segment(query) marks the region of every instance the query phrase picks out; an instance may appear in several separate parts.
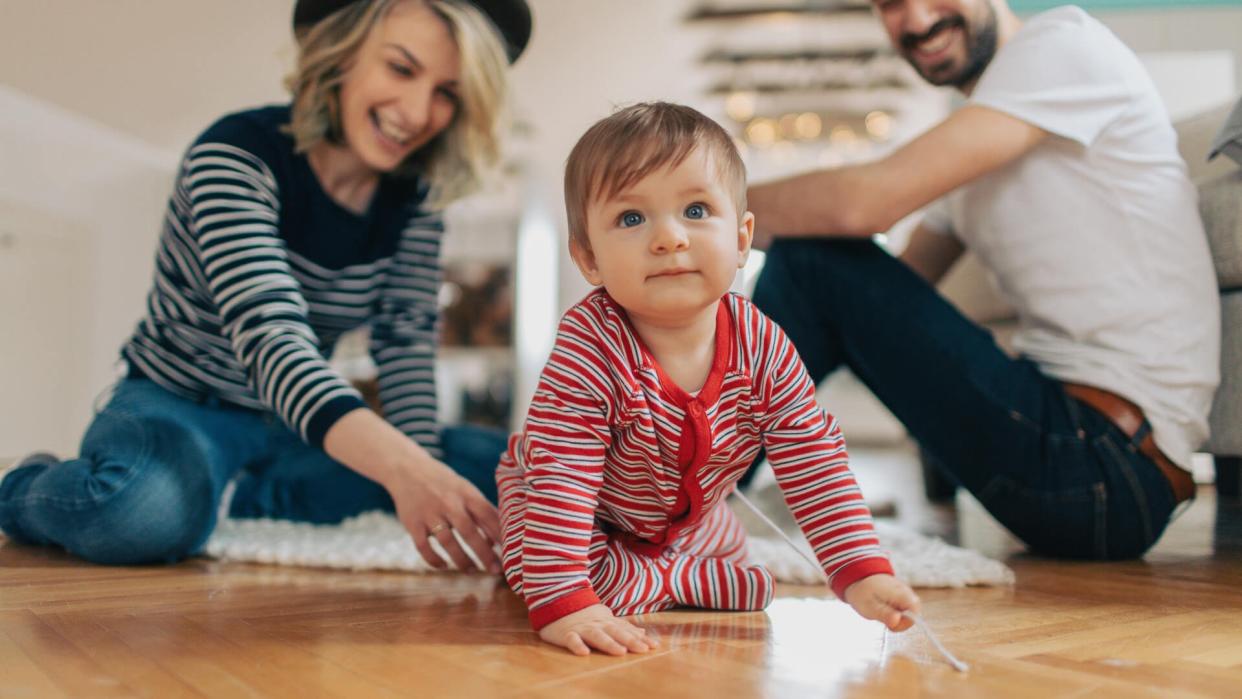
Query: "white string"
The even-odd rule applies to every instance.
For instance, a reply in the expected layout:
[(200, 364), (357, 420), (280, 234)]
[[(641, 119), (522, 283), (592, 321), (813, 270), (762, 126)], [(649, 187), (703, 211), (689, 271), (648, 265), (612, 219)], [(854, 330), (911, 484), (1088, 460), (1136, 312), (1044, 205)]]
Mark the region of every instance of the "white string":
[(788, 536), (739, 490), (735, 489), (734, 493), (740, 500), (744, 504), (758, 517), (782, 538), (794, 550), (816, 570), (822, 570), (820, 564), (811, 557)]
[(923, 632), (928, 639), (939, 652), (956, 671), (964, 673), (968, 671), (969, 666), (954, 656), (941, 642), (931, 628), (920, 616), (909, 611), (903, 611), (902, 615), (915, 623)]
[[(968, 672), (969, 666), (954, 656), (941, 642), (927, 623), (920, 616), (908, 611), (903, 611), (902, 615), (912, 621), (920, 628), (931, 643), (953, 668), (959, 672)], [(770, 519), (739, 490), (735, 488), (734, 493), (743, 504), (762, 521), (775, 532), (794, 550), (814, 568), (820, 571), (820, 565), (808, 555)]]

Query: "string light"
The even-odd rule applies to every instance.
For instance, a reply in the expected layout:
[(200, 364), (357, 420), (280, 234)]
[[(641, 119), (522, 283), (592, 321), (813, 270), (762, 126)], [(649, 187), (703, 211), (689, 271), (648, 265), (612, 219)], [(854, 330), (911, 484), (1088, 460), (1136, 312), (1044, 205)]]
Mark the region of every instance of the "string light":
[[(748, 122), (737, 144), (740, 150), (748, 146), (763, 148), (790, 141), (814, 141), (825, 138), (830, 144), (830, 149), (838, 152), (843, 149), (853, 152), (870, 149), (872, 142), (888, 140), (892, 134), (894, 119), (889, 113), (877, 110), (867, 113), (861, 124), (839, 123), (828, 129), (821, 114), (812, 111), (785, 113), (778, 118), (766, 117), (752, 117), (742, 120)], [(729, 97), (725, 109), (735, 118), (754, 109), (754, 93), (734, 92)]]
[(788, 139), (794, 137), (796, 133), (795, 123), (797, 118), (796, 114), (789, 113), (780, 117), (778, 124), (778, 137), (782, 139)]
[(726, 99), (725, 110), (729, 117), (739, 122), (744, 122), (749, 120), (754, 116), (756, 107), (756, 97), (755, 93), (746, 91), (733, 91)]
[(877, 140), (887, 140), (891, 134), (892, 124), (892, 117), (887, 113), (880, 111), (874, 111), (867, 114), (865, 118), (865, 126), (868, 133), (871, 137)]
[(811, 140), (819, 137), (822, 132), (822, 121), (819, 115), (812, 112), (806, 112), (797, 116), (794, 120), (794, 131), (798, 138), (806, 140)]
[(772, 119), (760, 117), (751, 121), (746, 128), (745, 133), (747, 141), (756, 146), (763, 147), (773, 144), (777, 138), (777, 123)]

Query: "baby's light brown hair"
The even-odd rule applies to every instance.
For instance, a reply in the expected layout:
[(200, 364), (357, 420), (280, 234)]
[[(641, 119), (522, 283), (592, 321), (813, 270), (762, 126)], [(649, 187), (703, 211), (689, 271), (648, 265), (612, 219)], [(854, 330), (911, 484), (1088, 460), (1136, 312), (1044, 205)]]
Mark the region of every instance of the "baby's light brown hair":
[(578, 141), (567, 160), (564, 185), (570, 240), (589, 250), (587, 223), (587, 207), (597, 199), (615, 197), (653, 172), (666, 167), (677, 167), (696, 147), (704, 148), (716, 173), (725, 183), (726, 190), (732, 193), (739, 218), (746, 210), (746, 171), (733, 140), (719, 124), (693, 108), (665, 102), (638, 103), (617, 111), (593, 125)]

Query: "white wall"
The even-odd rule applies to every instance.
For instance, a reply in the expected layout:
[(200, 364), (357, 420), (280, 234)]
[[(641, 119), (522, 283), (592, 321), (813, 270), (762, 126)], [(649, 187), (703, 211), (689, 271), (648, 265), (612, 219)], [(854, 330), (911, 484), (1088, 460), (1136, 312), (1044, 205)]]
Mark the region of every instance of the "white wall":
[(6, 329), (0, 347), (0, 383), (5, 389), (0, 422), (0, 460), (37, 448), (70, 452), (87, 420), (94, 397), (113, 380), (118, 349), (141, 314), (153, 264), (153, 253), (177, 155), (75, 114), (0, 85), (0, 109), (6, 128), (0, 132), (0, 263), (0, 320)]
[(293, 53), (288, 23), (293, 0), (215, 0), (206, 3), (183, 0), (0, 0), (0, 231), (11, 243), (0, 252), (4, 341), (0, 347), (0, 385), (6, 387), (0, 417), (0, 461), (37, 448), (72, 454), (96, 398), (112, 381), (119, 348), (141, 315), (151, 276), (153, 255), (176, 161), (191, 138), (224, 112), (282, 99), (281, 79)]
[[(1233, 53), (1234, 76), (1242, 76), (1242, 7), (1199, 7), (1180, 9), (1095, 12), (1096, 16), (1136, 52), (1228, 51)], [(1198, 77), (1194, 75), (1187, 75), (1185, 80), (1194, 81)]]
[(160, 147), (179, 151), (216, 117), (235, 109), (282, 99), (281, 80), (294, 55), (290, 27), (292, 0), (22, 0), (0, 0), (0, 82)]

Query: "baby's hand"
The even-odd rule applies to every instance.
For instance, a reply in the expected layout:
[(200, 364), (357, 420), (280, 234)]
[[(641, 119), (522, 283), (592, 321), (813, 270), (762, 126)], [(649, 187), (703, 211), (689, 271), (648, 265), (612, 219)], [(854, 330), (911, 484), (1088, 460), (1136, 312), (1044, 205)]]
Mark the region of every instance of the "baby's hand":
[(576, 655), (582, 656), (590, 655), (590, 647), (617, 657), (628, 652), (643, 653), (660, 646), (654, 635), (626, 620), (615, 617), (609, 608), (602, 604), (596, 604), (565, 616), (542, 628), (538, 633), (545, 642), (566, 648)]
[(844, 600), (864, 618), (881, 621), (892, 631), (904, 631), (912, 626), (913, 622), (902, 615), (903, 610), (918, 614), (921, 608), (920, 600), (909, 586), (892, 576), (885, 574), (878, 574), (867, 577), (852, 584), (845, 591)]

